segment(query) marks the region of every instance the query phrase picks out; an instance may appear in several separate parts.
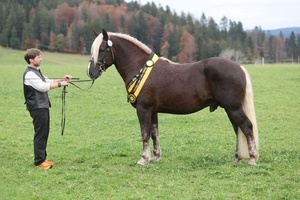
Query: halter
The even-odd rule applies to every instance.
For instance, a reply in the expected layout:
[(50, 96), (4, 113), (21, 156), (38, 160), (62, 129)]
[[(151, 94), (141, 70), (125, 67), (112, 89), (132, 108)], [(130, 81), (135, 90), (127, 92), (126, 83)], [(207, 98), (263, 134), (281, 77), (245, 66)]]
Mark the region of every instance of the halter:
[[(96, 65), (100, 65), (99, 69), (100, 73), (101, 74), (106, 71), (105, 65), (106, 63), (107, 56), (108, 56), (110, 52), (111, 54), (113, 59), (114, 59), (114, 55), (112, 51), (112, 48), (113, 44), (111, 40), (109, 38), (108, 41), (102, 41), (102, 43), (107, 43), (107, 47), (101, 60), (102, 61), (98, 61), (97, 59), (96, 63), (94, 63), (96, 67)], [(89, 61), (90, 63), (94, 62), (93, 58), (90, 60)]]

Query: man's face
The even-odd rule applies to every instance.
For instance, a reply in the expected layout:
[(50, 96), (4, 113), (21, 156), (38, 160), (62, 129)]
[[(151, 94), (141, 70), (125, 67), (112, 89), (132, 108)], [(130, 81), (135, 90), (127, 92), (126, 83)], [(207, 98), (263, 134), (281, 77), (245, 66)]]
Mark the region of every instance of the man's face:
[(40, 66), (40, 65), (42, 61), (42, 55), (39, 55), (34, 58), (35, 59), (30, 59), (31, 64), (36, 67)]

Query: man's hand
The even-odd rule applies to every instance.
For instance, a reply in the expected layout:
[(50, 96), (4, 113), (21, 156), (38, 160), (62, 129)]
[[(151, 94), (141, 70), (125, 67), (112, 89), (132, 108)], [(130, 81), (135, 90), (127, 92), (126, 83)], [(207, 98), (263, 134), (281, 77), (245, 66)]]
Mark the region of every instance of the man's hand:
[(62, 78), (65, 80), (71, 80), (73, 77), (70, 75), (66, 75)]
[(68, 82), (66, 81), (61, 81), (60, 84), (61, 82), (61, 86), (68, 86)]

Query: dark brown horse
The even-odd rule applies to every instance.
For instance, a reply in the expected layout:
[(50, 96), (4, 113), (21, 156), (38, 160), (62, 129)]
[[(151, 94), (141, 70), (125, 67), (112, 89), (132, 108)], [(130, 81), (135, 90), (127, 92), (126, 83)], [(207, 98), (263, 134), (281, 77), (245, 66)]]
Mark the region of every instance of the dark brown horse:
[[(249, 158), (249, 165), (255, 165), (258, 158), (258, 132), (254, 108), (252, 88), (250, 77), (245, 68), (234, 62), (221, 58), (216, 57), (207, 59), (194, 63), (180, 64), (172, 62), (166, 58), (160, 57), (153, 53), (151, 49), (134, 38), (125, 34), (106, 32), (104, 29), (101, 34), (94, 33), (96, 37), (92, 45), (91, 52), (92, 57), (89, 63), (87, 73), (90, 78), (94, 80), (98, 78), (109, 66), (114, 65), (125, 83), (128, 94), (128, 100), (136, 110), (140, 125), (143, 144), (143, 150), (141, 159), (136, 163), (140, 165), (144, 165), (152, 161), (158, 161), (162, 155), (159, 143), (158, 132), (158, 113), (187, 114), (196, 112), (204, 108), (209, 107), (211, 113), (219, 106), (224, 108), (232, 124), (234, 130), (237, 136), (235, 158), (235, 162), (238, 162), (244, 158)], [(149, 142), (151, 136), (153, 143), (153, 156), (151, 156)]]

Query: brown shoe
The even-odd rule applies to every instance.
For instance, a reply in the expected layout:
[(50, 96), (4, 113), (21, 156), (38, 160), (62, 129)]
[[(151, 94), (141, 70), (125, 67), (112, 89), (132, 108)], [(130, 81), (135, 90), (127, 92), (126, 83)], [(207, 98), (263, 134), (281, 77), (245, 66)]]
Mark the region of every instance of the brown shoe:
[(35, 166), (38, 168), (43, 169), (51, 169), (52, 167), (52, 165), (44, 161), (44, 162), (39, 165)]
[(46, 160), (43, 162), (45, 162), (51, 165), (54, 165), (54, 163), (55, 162)]

